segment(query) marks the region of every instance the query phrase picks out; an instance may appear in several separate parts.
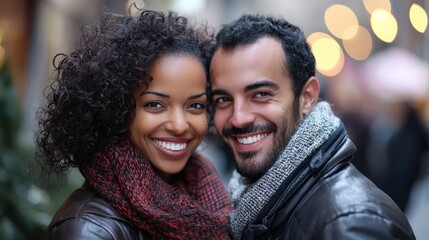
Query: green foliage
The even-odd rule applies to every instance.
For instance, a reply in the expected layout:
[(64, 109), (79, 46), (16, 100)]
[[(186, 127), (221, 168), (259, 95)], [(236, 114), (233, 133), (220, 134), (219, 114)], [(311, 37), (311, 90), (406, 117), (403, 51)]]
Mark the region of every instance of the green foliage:
[(7, 62), (0, 69), (0, 239), (6, 240), (11, 239), (42, 239), (46, 228), (50, 221), (53, 214), (64, 199), (77, 184), (80, 184), (80, 180), (75, 178), (73, 181), (64, 181), (61, 190), (58, 189), (58, 179), (52, 179), (49, 181), (42, 181), (38, 180), (37, 167), (35, 164), (35, 145), (27, 146), (20, 142), (19, 138), (22, 125), (23, 116), (18, 101), (16, 92), (13, 87), (13, 83)]

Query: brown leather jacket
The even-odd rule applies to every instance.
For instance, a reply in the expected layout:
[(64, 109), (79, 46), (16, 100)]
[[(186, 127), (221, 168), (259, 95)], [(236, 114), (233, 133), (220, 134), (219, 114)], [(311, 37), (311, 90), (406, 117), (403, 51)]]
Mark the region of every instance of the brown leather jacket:
[(104, 240), (110, 239), (114, 240), (125, 239), (150, 239), (147, 234), (141, 231), (119, 213), (103, 199), (98, 196), (90, 190), (85, 185), (73, 192), (56, 213), (48, 227), (45, 239), (50, 240), (50, 239), (73, 240), (79, 239)]

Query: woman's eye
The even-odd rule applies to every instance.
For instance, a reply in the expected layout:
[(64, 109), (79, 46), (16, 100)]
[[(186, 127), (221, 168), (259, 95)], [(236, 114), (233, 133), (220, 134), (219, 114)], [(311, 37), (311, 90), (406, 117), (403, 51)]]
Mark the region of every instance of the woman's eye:
[(206, 108), (206, 104), (202, 103), (193, 103), (189, 105), (189, 108), (194, 109), (204, 109)]
[(152, 109), (156, 109), (164, 107), (158, 102), (149, 102), (145, 104), (144, 107)]

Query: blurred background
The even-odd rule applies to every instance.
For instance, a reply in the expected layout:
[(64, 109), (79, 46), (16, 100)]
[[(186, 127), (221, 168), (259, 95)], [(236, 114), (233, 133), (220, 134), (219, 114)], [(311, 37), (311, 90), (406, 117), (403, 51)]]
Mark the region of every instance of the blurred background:
[[(72, 171), (67, 179), (41, 179), (34, 158), (34, 133), (37, 129), (36, 110), (44, 101), (43, 92), (53, 74), (52, 58), (58, 53), (70, 53), (79, 37), (82, 24), (94, 21), (101, 9), (126, 14), (138, 14), (130, 5), (134, 3), (141, 8), (167, 11), (173, 9), (199, 23), (206, 21), (216, 30), (244, 13), (258, 13), (282, 16), (302, 28), (316, 58), (317, 74), (322, 86), (322, 98), (331, 102), (335, 111), (343, 120), (352, 139), (359, 148), (353, 163), (378, 186), (391, 196), (406, 213), (418, 239), (429, 239), (429, 133), (429, 41), (428, 18), (429, 0), (307, 0), (293, 1), (271, 0), (51, 0), (0, 0), (0, 239), (42, 239), (44, 231), (57, 208), (73, 189), (82, 184), (82, 178), (78, 172)], [(216, 147), (205, 148), (209, 157), (213, 160), (222, 178), (227, 182), (233, 167), (232, 162)]]

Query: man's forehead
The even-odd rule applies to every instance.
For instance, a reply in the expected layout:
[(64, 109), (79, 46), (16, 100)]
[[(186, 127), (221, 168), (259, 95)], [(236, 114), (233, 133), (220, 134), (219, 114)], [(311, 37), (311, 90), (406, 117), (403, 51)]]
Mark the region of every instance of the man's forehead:
[(223, 53), (224, 54), (232, 54), (238, 52), (243, 52), (261, 50), (270, 47), (278, 49), (280, 46), (281, 48), (281, 42), (277, 39), (273, 37), (268, 36), (264, 36), (247, 43), (242, 43), (232, 46), (234, 47), (225, 46), (221, 46), (217, 49), (215, 53), (219, 51)]
[(284, 66), (285, 60), (283, 48), (279, 42), (272, 38), (262, 38), (250, 45), (245, 45), (232, 49), (221, 48), (216, 51), (213, 57), (211, 64), (210, 73), (213, 80), (218, 80), (215, 78), (226, 74), (235, 75), (245, 75), (246, 73), (250, 74), (254, 71), (262, 71), (269, 72), (281, 70), (284, 74)]

